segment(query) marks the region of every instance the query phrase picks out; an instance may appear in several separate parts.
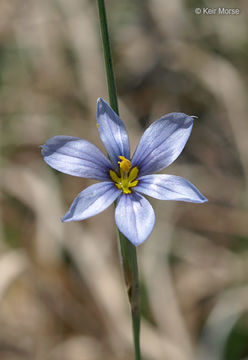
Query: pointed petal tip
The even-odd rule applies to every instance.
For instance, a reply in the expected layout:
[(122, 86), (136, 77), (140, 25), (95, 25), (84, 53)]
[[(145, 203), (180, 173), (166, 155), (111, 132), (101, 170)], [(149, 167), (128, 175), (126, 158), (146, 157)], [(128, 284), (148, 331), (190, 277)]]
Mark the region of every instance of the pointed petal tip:
[[(202, 204), (208, 202), (208, 199), (206, 198), (201, 194), (202, 195), (201, 198), (195, 199), (189, 199), (183, 200), (181, 201), (192, 203), (198, 204)], [(178, 201), (180, 201), (179, 199)]]
[(73, 220), (70, 214), (69, 210), (68, 210), (65, 215), (61, 218), (61, 222), (64, 223), (73, 221)]
[(97, 109), (96, 114), (97, 112), (96, 121), (98, 125), (99, 123), (100, 114), (103, 112), (104, 102), (104, 101), (100, 96), (97, 100)]
[(110, 106), (104, 101), (104, 99), (100, 97), (97, 100), (97, 112), (96, 110), (97, 116), (96, 115), (97, 119), (97, 123), (99, 123), (99, 120), (100, 116), (107, 112), (107, 108)]
[(133, 238), (127, 239), (136, 247), (137, 247), (143, 243), (149, 238), (150, 234), (144, 239), (136, 241), (138, 240), (136, 239), (131, 239)]
[(101, 97), (100, 96), (97, 100), (97, 109), (99, 112), (101, 108), (105, 106), (109, 107), (107, 106), (109, 106), (107, 102)]
[(64, 223), (69, 221), (67, 218), (66, 214), (67, 215), (66, 213), (62, 219), (61, 217), (61, 222)]
[(197, 202), (195, 198), (192, 202), (198, 203), (200, 204), (208, 202), (208, 198), (207, 198), (201, 193), (200, 192), (197, 188), (195, 188), (198, 192), (198, 193), (199, 198)]
[(97, 99), (97, 104), (105, 101), (100, 97)]
[(137, 247), (143, 243), (148, 239), (151, 234), (152, 231), (155, 224), (155, 222), (154, 222), (151, 232), (144, 238), (138, 239), (136, 237), (134, 238), (130, 237), (132, 236), (124, 235), (135, 247)]

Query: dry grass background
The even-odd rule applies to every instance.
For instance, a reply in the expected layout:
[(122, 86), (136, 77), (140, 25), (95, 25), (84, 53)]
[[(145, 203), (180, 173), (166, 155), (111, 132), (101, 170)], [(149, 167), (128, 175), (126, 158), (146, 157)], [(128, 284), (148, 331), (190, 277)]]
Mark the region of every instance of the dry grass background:
[[(247, 26), (248, 4), (245, 0), (210, 1), (156, 0), (107, 0), (121, 115), (129, 130), (133, 150), (146, 126), (166, 112), (180, 111), (198, 116), (190, 140), (180, 158), (168, 169), (168, 173), (181, 175), (193, 182), (209, 200), (205, 205), (152, 201), (156, 214), (156, 227), (148, 241), (138, 248), (142, 288), (142, 329), (141, 338), (144, 360), (248, 360), (248, 174), (247, 71), (248, 49)], [(42, 160), (39, 147), (50, 137), (61, 134), (83, 137), (102, 147), (98, 138), (95, 122), (96, 99), (100, 96), (107, 100), (102, 51), (99, 35), (96, 2), (87, 0), (0, 0), (0, 100), (1, 147), (0, 280), (0, 360), (117, 360), (132, 359), (132, 341), (128, 305), (121, 277), (112, 208), (97, 216), (80, 223), (61, 224), (60, 219), (78, 192), (90, 184), (89, 180), (75, 178), (52, 171)], [(220, 6), (241, 8), (240, 16), (196, 16), (194, 7), (216, 7)]]

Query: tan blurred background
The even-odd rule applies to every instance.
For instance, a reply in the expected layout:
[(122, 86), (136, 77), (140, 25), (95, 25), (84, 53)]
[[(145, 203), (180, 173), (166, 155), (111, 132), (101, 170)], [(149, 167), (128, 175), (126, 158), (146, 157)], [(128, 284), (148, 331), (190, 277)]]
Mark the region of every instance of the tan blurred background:
[[(156, 226), (151, 236), (138, 250), (142, 289), (142, 324), (141, 341), (144, 360), (248, 360), (248, 161), (247, 85), (248, 81), (248, 2), (244, 0), (197, 0), (107, 0), (107, 5), (121, 115), (129, 131), (133, 151), (144, 129), (164, 113), (179, 111), (198, 116), (190, 139), (181, 157), (165, 172), (183, 176), (195, 184), (210, 202), (202, 205), (151, 200), (156, 213)], [(0, 0), (0, 100), (1, 150), (0, 275), (0, 360), (132, 360), (132, 339), (128, 304), (121, 276), (112, 208), (83, 222), (62, 224), (60, 220), (77, 194), (92, 182), (55, 172), (43, 162), (39, 148), (48, 138), (60, 134), (83, 137), (101, 147), (95, 124), (96, 99), (100, 96), (107, 100), (102, 50), (99, 33), (96, 0)], [(196, 15), (195, 8), (219, 8), (240, 8), (240, 15)]]

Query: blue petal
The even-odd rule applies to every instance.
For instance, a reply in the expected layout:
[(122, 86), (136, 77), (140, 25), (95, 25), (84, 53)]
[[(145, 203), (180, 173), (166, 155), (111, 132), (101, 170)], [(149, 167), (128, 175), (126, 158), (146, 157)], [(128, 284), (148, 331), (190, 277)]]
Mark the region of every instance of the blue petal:
[(118, 227), (121, 232), (136, 246), (140, 244), (148, 238), (153, 229), (155, 222), (155, 215), (152, 207), (148, 201), (144, 197), (134, 192), (131, 194), (122, 194), (118, 201), (115, 212), (115, 220)]
[(160, 119), (156, 121), (146, 130), (141, 138), (136, 150), (133, 156), (132, 163), (133, 166), (138, 166), (140, 171), (140, 176), (150, 174), (161, 170), (169, 165), (180, 155), (190, 135), (193, 124), (193, 117), (180, 113), (171, 113), (164, 116)]
[(97, 102), (97, 119), (98, 131), (101, 139), (105, 147), (107, 152), (117, 170), (118, 168), (118, 161), (120, 161), (119, 156), (124, 156), (125, 158), (130, 159), (130, 150), (128, 134), (126, 130), (125, 126), (122, 121), (119, 117), (112, 109), (103, 99), (99, 98)]
[(109, 180), (109, 169), (113, 169), (113, 166), (103, 153), (94, 145), (87, 141), (79, 138), (67, 136), (55, 136), (47, 141), (45, 145), (42, 146), (42, 154), (46, 163), (53, 168), (64, 173), (75, 176), (89, 178), (97, 180)]
[(203, 203), (209, 200), (203, 196), (195, 186), (185, 179), (181, 177), (172, 175), (154, 174), (156, 175), (150, 175), (144, 176), (139, 178), (139, 182), (135, 189), (137, 191), (149, 196), (162, 200), (173, 200), (189, 202), (198, 203)]
[(80, 193), (74, 200), (69, 210), (66, 214), (62, 220), (63, 222), (76, 221), (80, 221), (95, 215), (103, 211), (113, 203), (120, 194), (122, 192), (116, 188), (112, 182), (101, 182), (90, 186)]

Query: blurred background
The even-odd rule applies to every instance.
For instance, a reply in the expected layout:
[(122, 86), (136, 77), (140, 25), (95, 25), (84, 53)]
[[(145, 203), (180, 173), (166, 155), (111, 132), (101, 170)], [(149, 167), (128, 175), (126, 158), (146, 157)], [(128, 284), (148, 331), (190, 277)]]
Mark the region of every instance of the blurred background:
[[(144, 129), (163, 114), (178, 111), (197, 116), (191, 137), (179, 159), (164, 172), (182, 176), (193, 182), (210, 201), (202, 205), (178, 202), (151, 201), (156, 213), (156, 226), (150, 238), (138, 248), (142, 295), (142, 318), (141, 341), (144, 360), (248, 360), (248, 141), (247, 105), (248, 63), (248, 4), (246, 0), (186, 0), (107, 0), (107, 7), (121, 116), (129, 131), (133, 152)], [(62, 224), (60, 220), (77, 194), (93, 182), (55, 172), (43, 162), (39, 146), (55, 135), (69, 135), (85, 138), (103, 149), (98, 137), (95, 118), (96, 100), (100, 96), (108, 100), (98, 22), (96, 0), (0, 0), (0, 114), (1, 136), (0, 289), (0, 360), (133, 360), (131, 324), (128, 303), (121, 275), (112, 207), (103, 213), (83, 222)], [(240, 9), (239, 16), (196, 14), (194, 8), (215, 8), (220, 7)]]

